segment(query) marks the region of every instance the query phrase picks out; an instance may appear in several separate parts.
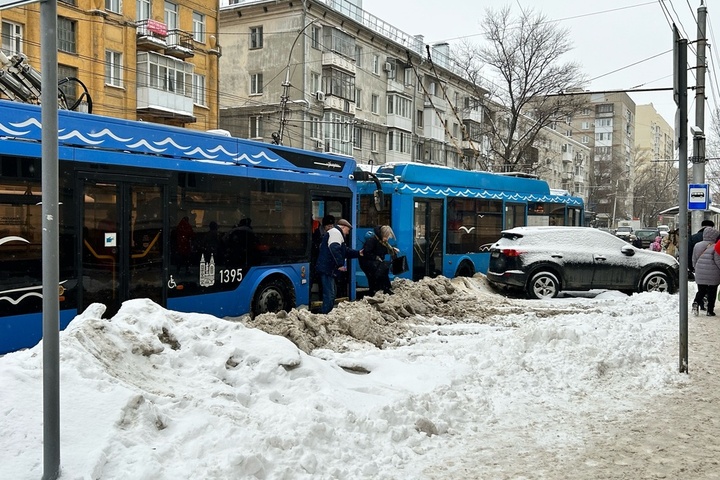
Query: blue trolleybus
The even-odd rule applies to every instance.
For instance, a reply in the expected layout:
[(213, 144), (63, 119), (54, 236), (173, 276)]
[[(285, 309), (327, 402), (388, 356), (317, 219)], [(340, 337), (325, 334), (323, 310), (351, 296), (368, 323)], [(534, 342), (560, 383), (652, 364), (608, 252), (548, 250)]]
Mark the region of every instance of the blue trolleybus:
[[(375, 171), (376, 181), (363, 181), (358, 184), (358, 227), (355, 231), (359, 249), (368, 231), (377, 225), (391, 225), (396, 235), (395, 246), (407, 257), (409, 270), (400, 276), (414, 280), (441, 275), (451, 278), (487, 272), (489, 257), (488, 247), (500, 238), (500, 231), (518, 226), (541, 225), (582, 226), (584, 211), (583, 199), (558, 191), (551, 191), (547, 183), (542, 180), (474, 171), (468, 171), (415, 163), (382, 165)], [(382, 187), (383, 207), (379, 211), (372, 206), (378, 195), (373, 193), (378, 183)], [(365, 287), (368, 283), (359, 268), (356, 272), (358, 287)]]
[[(106, 316), (112, 316), (127, 298), (148, 298), (170, 309), (228, 316), (273, 311), (311, 304), (311, 242), (313, 221), (327, 213), (355, 222), (356, 182), (352, 177), (357, 164), (351, 159), (184, 129), (73, 112), (59, 112), (59, 174), (60, 322), (63, 329), (77, 314), (96, 301), (107, 305)], [(40, 107), (0, 100), (0, 354), (36, 344), (42, 336), (41, 199), (41, 120)], [(354, 298), (353, 275), (341, 291)]]

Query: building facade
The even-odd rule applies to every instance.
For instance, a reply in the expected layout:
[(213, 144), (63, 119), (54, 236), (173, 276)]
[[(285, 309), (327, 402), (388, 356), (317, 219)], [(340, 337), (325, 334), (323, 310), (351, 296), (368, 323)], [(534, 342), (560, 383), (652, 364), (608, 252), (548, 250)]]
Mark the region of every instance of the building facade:
[[(487, 97), (487, 92), (468, 80), (451, 64), (449, 44), (431, 45), (428, 52), (422, 36), (413, 36), (403, 32), (361, 8), (361, 3), (347, 0), (311, 0), (281, 3), (268, 0), (221, 0), (219, 23), (224, 54), (221, 60), (220, 126), (234, 135), (352, 156), (360, 163), (373, 164), (408, 161), (444, 165), (457, 168), (492, 170), (493, 160), (487, 137), (482, 133), (497, 109)], [(530, 155), (552, 187), (583, 195), (586, 190), (589, 149), (549, 128), (543, 136), (543, 145)]]
[(590, 148), (591, 157), (589, 172), (590, 183), (587, 187), (587, 210), (595, 214), (594, 225), (613, 228), (619, 219), (632, 219), (634, 198), (635, 130), (635, 102), (625, 93), (587, 93), (587, 107), (568, 121), (568, 135)]
[[(57, 2), (58, 60), (58, 79), (70, 106), (79, 99), (84, 109), (91, 108), (86, 96), (91, 98), (92, 113), (205, 130), (217, 128), (218, 71), (220, 52), (216, 35), (218, 2), (201, 3), (184, 0), (138, 0), (131, 2), (116, 0), (61, 0)], [(0, 11), (2, 26), (2, 51), (8, 57), (17, 54), (25, 55), (27, 64), (36, 70), (40, 69), (40, 3)], [(66, 77), (78, 80), (63, 82)], [(36, 98), (27, 100), (37, 104)]]

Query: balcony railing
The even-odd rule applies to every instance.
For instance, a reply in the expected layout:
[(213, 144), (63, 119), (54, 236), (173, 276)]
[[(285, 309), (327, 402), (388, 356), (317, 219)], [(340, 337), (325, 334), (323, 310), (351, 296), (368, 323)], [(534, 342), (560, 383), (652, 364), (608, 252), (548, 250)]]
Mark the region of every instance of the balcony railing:
[(167, 28), (165, 24), (151, 19), (143, 19), (145, 20), (140, 20), (135, 23), (136, 26), (137, 46), (149, 50), (164, 50), (167, 46), (166, 40), (167, 34)]
[(168, 31), (167, 38), (167, 47), (165, 51), (166, 54), (179, 58), (188, 58), (194, 56), (194, 42), (192, 33), (183, 31), (179, 29), (173, 29)]

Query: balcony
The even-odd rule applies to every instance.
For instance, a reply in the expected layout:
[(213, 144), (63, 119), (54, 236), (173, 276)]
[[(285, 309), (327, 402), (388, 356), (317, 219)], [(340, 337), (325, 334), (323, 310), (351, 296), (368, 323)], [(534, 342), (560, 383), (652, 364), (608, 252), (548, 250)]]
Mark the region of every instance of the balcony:
[(184, 123), (194, 123), (196, 119), (193, 114), (193, 102), (192, 98), (176, 93), (150, 87), (137, 87), (137, 114), (160, 119), (174, 119)]
[(136, 27), (136, 37), (137, 47), (142, 50), (155, 51), (162, 51), (167, 48), (167, 44), (166, 40), (167, 36), (167, 28), (165, 24), (151, 19), (147, 19), (143, 20), (140, 20), (135, 23)]
[(387, 92), (390, 93), (405, 93), (407, 88), (408, 89), (412, 87), (394, 79), (388, 79)]
[(194, 42), (192, 33), (183, 31), (178, 29), (173, 29), (168, 31), (167, 36), (167, 46), (165, 49), (165, 54), (178, 58), (183, 59), (189, 58), (194, 56)]
[(327, 51), (322, 53), (322, 66), (326, 68), (326, 66), (339, 68), (354, 75), (356, 74), (356, 67), (355, 62), (337, 53), (331, 51)]
[(356, 107), (355, 103), (343, 98), (337, 96), (331, 95), (326, 94), (323, 104), (325, 110), (331, 109), (341, 111), (353, 116), (354, 116), (356, 111)]
[(408, 118), (398, 115), (392, 114), (388, 114), (386, 120), (387, 126), (390, 128), (396, 128), (404, 130), (409, 132), (412, 131), (412, 119)]

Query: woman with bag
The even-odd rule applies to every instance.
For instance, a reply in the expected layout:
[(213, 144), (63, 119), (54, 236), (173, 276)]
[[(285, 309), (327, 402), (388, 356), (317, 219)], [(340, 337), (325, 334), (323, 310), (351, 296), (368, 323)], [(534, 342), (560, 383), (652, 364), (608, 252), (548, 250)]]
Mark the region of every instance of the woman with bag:
[(371, 235), (366, 240), (363, 249), (363, 255), (360, 259), (360, 266), (367, 278), (369, 290), (367, 295), (374, 296), (377, 291), (382, 291), (387, 294), (393, 294), (391, 287), (389, 276), (390, 264), (384, 260), (386, 255), (389, 253), (394, 260), (399, 250), (393, 247), (388, 243), (391, 238), (396, 238), (391, 227), (387, 225), (375, 227)]
[(715, 245), (720, 235), (720, 231), (712, 227), (706, 227), (703, 232), (703, 240), (697, 243), (694, 248), (692, 256), (692, 262), (695, 269), (695, 279), (697, 287), (697, 291), (692, 306), (693, 312), (696, 316), (703, 307), (704, 298), (707, 294), (707, 316), (716, 316), (714, 310), (718, 288), (720, 284), (720, 255), (715, 252)]

